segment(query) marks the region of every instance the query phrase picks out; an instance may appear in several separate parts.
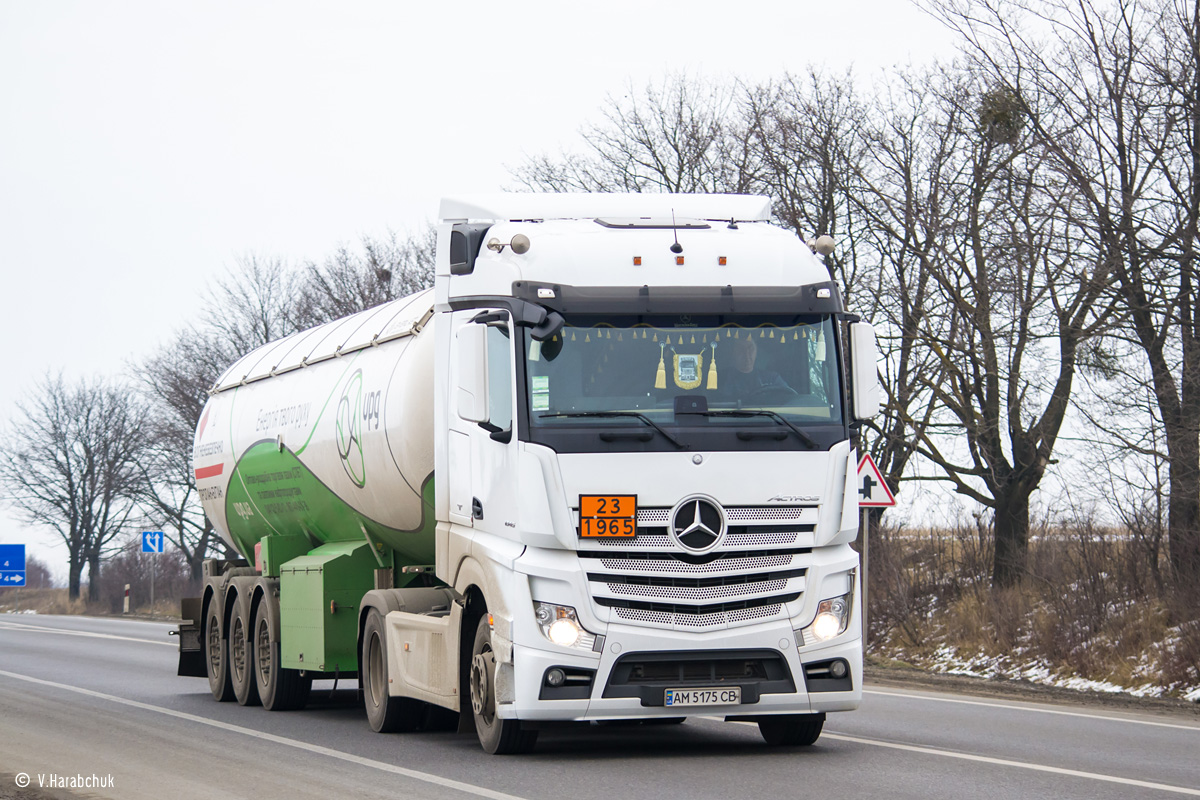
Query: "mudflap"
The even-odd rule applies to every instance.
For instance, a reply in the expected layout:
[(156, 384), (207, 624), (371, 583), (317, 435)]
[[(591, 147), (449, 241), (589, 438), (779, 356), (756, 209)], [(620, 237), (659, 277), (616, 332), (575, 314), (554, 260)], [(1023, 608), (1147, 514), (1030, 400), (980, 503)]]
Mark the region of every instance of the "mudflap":
[(183, 621), (175, 633), (179, 638), (179, 658), (177, 675), (191, 677), (207, 677), (206, 667), (201, 637), (202, 598), (183, 598), (181, 602), (181, 617)]

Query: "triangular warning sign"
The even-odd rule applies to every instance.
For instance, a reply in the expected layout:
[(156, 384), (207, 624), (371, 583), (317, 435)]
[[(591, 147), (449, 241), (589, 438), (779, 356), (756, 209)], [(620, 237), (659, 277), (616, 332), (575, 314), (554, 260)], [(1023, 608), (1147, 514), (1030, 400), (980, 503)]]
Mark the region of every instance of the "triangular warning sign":
[(859, 507), (889, 507), (897, 505), (895, 498), (871, 456), (867, 453), (863, 455), (858, 465)]

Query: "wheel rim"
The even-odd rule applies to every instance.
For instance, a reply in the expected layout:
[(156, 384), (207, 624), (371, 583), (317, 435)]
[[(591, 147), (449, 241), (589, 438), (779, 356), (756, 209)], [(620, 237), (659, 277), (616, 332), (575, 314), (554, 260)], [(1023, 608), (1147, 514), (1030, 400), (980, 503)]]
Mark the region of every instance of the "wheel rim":
[(370, 693), (370, 698), (372, 705), (377, 707), (381, 705), (381, 700), (386, 690), (384, 683), (383, 650), (379, 635), (373, 632), (370, 638), (368, 646), (368, 666), (369, 672), (367, 685)]
[(470, 688), (472, 708), (476, 716), (480, 717), (487, 725), (491, 725), (494, 719), (494, 694), (491, 677), (494, 673), (495, 659), (489, 642), (485, 643), (481, 652), (475, 655), (472, 660), (470, 679)]
[(216, 676), (220, 675), (222, 666), (221, 651), (221, 637), (218, 622), (218, 617), (214, 614), (208, 619), (207, 632), (208, 656), (210, 671), (210, 676)]
[(235, 619), (231, 634), (231, 666), (236, 682), (242, 683), (246, 672), (247, 662), (247, 655), (246, 650), (247, 642), (241, 617)]
[(272, 663), (272, 654), (270, 645), (269, 628), (266, 618), (260, 618), (256, 630), (256, 643), (257, 667), (261, 685), (265, 686), (269, 685)]

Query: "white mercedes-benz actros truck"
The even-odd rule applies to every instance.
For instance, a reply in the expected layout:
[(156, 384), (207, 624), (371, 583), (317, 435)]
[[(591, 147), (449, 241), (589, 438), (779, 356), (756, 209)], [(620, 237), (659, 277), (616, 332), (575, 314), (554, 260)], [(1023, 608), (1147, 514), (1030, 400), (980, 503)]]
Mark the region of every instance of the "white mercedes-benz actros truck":
[(379, 732), (453, 726), (476, 733), (489, 753), (525, 752), (548, 723), (606, 720), (679, 720), (694, 714), (757, 722), (768, 744), (805, 745), (817, 740), (827, 712), (855, 709), (861, 699), (862, 663), (855, 438), (858, 424), (879, 408), (874, 329), (848, 312), (822, 260), (798, 237), (771, 224), (768, 198), (730, 195), (505, 194), (442, 202), (434, 288), (265, 345), (234, 363), (215, 384), (195, 436), (194, 470), (205, 511), (226, 542), (244, 558), (206, 563), (203, 596), (184, 601), (179, 673), (207, 677), (215, 698), (281, 710), (304, 705), (313, 679), (358, 678), (369, 723)]

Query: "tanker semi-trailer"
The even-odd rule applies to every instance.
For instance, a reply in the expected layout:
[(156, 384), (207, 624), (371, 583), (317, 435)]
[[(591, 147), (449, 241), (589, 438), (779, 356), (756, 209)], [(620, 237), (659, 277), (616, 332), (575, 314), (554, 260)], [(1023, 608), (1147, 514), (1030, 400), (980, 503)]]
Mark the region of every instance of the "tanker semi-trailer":
[(202, 596), (183, 601), (179, 674), (207, 677), (215, 699), (278, 710), (304, 707), (314, 679), (358, 678), (369, 725), (380, 732), (453, 727), (475, 734), (489, 753), (526, 752), (546, 722), (683, 718), (694, 713), (755, 722), (771, 745), (805, 745), (818, 739), (827, 712), (855, 709), (861, 699), (862, 653), (858, 557), (851, 547), (858, 527), (854, 434), (879, 407), (874, 331), (843, 308), (839, 289), (812, 248), (770, 223), (768, 198), (730, 195), (511, 195), (442, 201), (433, 288), (267, 344), (238, 360), (215, 382), (195, 434), (194, 467), (199, 496), (216, 531), (242, 559), (206, 561)]

